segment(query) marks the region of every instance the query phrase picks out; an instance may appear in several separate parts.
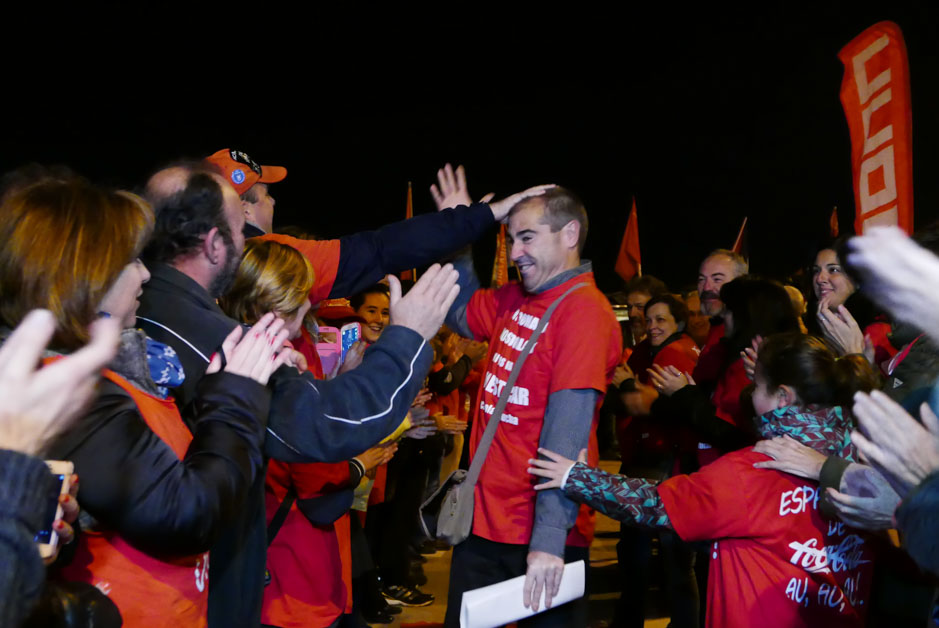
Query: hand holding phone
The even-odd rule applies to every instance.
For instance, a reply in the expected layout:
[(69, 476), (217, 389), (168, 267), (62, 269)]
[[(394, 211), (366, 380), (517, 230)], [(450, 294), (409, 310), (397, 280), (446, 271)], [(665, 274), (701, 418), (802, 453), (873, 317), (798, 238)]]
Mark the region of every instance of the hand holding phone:
[[(62, 500), (74, 502), (74, 498), (70, 493), (74, 469), (73, 463), (69, 461), (46, 461), (49, 470), (56, 479), (55, 488), (46, 497), (47, 506), (42, 524), (34, 539), (37, 544), (41, 557), (45, 560), (53, 558), (56, 554), (60, 539), (54, 522), (63, 519), (64, 512)], [(69, 525), (68, 530), (69, 537), (66, 541), (71, 540), (72, 531)], [(77, 506), (73, 513), (73, 521), (77, 514)]]

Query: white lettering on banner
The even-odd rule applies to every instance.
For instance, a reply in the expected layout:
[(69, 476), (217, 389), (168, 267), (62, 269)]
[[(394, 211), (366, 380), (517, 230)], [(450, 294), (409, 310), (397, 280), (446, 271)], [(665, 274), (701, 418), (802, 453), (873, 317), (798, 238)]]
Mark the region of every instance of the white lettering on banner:
[(516, 310), (511, 318), (521, 326), (533, 331), (536, 329), (540, 320), (538, 317), (523, 313), (520, 310)]
[(793, 542), (788, 545), (794, 552), (790, 560), (791, 564), (800, 566), (810, 573), (825, 573), (838, 572), (856, 569), (859, 565), (870, 562), (862, 559), (863, 539), (857, 535), (848, 535), (840, 544), (831, 547), (819, 546), (819, 541), (813, 537), (804, 543)]
[(857, 86), (860, 103), (865, 104), (873, 94), (889, 83), (891, 78), (891, 71), (889, 67), (868, 82), (865, 63), (889, 45), (889, 37), (885, 35), (872, 43), (852, 59), (855, 80)]
[(790, 491), (783, 492), (780, 499), (779, 516), (785, 516), (789, 514), (798, 514), (807, 510), (810, 504), (813, 509), (817, 509), (819, 494), (818, 490), (810, 486), (806, 485)]
[(797, 578), (792, 578), (787, 585), (785, 595), (791, 600), (798, 604), (802, 604), (806, 607), (808, 607), (809, 599), (807, 592), (809, 580), (806, 576), (802, 582)]
[[(484, 388), (485, 391), (497, 397), (501, 395), (506, 382), (498, 378), (493, 373), (487, 373)], [(518, 386), (514, 386), (508, 398), (508, 403), (523, 406), (529, 406), (529, 389)]]
[[(874, 152), (895, 138), (892, 123), (873, 131), (871, 124), (872, 115), (892, 100), (891, 77), (891, 69), (887, 67), (872, 79), (868, 81), (866, 63), (890, 44), (889, 35), (884, 35), (873, 42), (851, 60), (860, 106), (870, 102), (861, 112), (863, 135), (863, 145), (862, 154), (867, 156), (860, 164), (858, 175), (858, 193), (860, 200), (860, 212), (863, 219), (862, 232), (876, 225), (895, 225), (898, 221), (897, 207), (887, 207), (897, 201), (896, 171), (893, 145), (888, 145), (878, 152)], [(882, 172), (883, 187), (871, 194), (870, 177), (879, 170)], [(864, 216), (876, 210), (881, 210), (873, 216)]]
[[(862, 213), (866, 213), (895, 201), (897, 197), (893, 146), (888, 146), (879, 152), (867, 158), (861, 163), (859, 175), (859, 188)], [(884, 187), (875, 193), (871, 195), (869, 181), (871, 176), (877, 169), (882, 169)]]

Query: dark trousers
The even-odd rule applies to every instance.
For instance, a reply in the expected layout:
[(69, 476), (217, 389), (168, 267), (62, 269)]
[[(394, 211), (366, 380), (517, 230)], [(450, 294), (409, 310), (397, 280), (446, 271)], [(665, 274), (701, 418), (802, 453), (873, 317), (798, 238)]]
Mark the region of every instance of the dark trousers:
[[(472, 535), (466, 541), (454, 547), (451, 565), (447, 608), (444, 626), (450, 628), (459, 628), (462, 596), (465, 592), (526, 574), (528, 546), (498, 543)], [(566, 563), (584, 559), (586, 571), (585, 594), (583, 598), (555, 608), (518, 622), (518, 627), (554, 628), (580, 628), (588, 626), (589, 566), (589, 548), (566, 546), (564, 559)]]
[(697, 628), (699, 624), (699, 601), (697, 581), (695, 577), (695, 549), (681, 540), (674, 532), (664, 531), (655, 532), (623, 524), (621, 528), (621, 537), (617, 545), (617, 555), (621, 580), (621, 595), (615, 610), (613, 626), (617, 628), (642, 628), (645, 621), (645, 603), (648, 590), (653, 538), (658, 536), (670, 617), (670, 627), (675, 628)]

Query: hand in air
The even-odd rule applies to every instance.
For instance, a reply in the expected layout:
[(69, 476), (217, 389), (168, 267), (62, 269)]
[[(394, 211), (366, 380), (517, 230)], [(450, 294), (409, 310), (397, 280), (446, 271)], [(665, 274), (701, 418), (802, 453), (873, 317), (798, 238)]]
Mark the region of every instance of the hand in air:
[(853, 527), (873, 531), (889, 529), (893, 527), (893, 515), (901, 500), (899, 496), (881, 474), (869, 466), (853, 463), (845, 470), (840, 483), (841, 492), (830, 488), (827, 491), (827, 496), (843, 521)]
[(866, 460), (885, 477), (900, 496), (904, 497), (916, 486), (932, 473), (939, 469), (939, 420), (926, 403), (922, 404), (920, 411), (922, 424), (907, 413), (902, 407), (880, 391), (873, 391), (869, 394), (859, 392), (855, 395), (854, 414), (858, 419), (860, 430), (852, 431), (852, 440)]
[(430, 340), (439, 330), (450, 307), (460, 291), (457, 283), (458, 273), (450, 263), (442, 266), (433, 263), (414, 285), (406, 295), (402, 296), (402, 290), (398, 278), (393, 275), (387, 275), (390, 288), (390, 301), (391, 323), (409, 328), (421, 335), (426, 340)]
[(931, 252), (917, 244), (897, 227), (877, 227), (869, 230), (862, 236), (853, 238), (847, 243), (850, 251), (846, 260), (862, 277), (864, 284), (864, 293), (886, 309), (897, 319), (909, 323), (926, 332), (935, 341), (939, 341), (939, 266), (939, 259)]
[[(254, 380), (263, 385), (267, 384), (270, 375), (286, 362), (292, 349), (284, 344), (290, 332), (285, 328), (283, 320), (275, 317), (273, 313), (267, 313), (245, 333), (241, 326), (237, 326), (222, 343), (221, 352), (226, 358), (225, 372), (243, 376)], [(206, 370), (206, 374), (216, 373), (221, 370), (222, 361), (220, 355), (216, 352)]]
[(56, 322), (50, 311), (34, 310), (26, 316), (0, 348), (0, 448), (13, 450), (32, 455), (39, 455), (51, 440), (72, 424), (92, 397), (101, 371), (116, 353), (120, 332), (120, 323), (114, 319), (99, 319), (90, 328), (90, 341), (86, 346), (71, 354), (44, 366), (39, 366), (42, 353), (55, 331)]

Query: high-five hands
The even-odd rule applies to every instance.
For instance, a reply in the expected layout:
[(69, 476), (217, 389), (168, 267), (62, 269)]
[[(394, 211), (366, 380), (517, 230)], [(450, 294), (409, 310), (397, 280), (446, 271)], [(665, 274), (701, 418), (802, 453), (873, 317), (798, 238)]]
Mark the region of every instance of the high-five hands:
[(390, 289), (390, 316), (392, 324), (407, 327), (419, 333), (424, 339), (429, 340), (438, 332), (450, 307), (460, 291), (457, 283), (458, 273), (451, 264), (432, 264), (406, 295), (402, 296), (401, 284), (395, 275), (387, 275)]
[[(437, 172), (438, 184), (432, 184), (430, 190), (438, 210), (454, 207), (458, 205), (469, 205), (473, 203), (469, 194), (466, 182), (465, 171), (462, 165), (455, 169), (448, 163)], [(489, 202), (489, 206), (496, 221), (501, 222), (505, 220), (510, 210), (517, 204), (525, 199), (540, 195), (556, 186), (552, 184), (545, 184), (532, 187), (495, 202), (490, 201), (495, 195), (491, 193), (482, 198), (480, 202)]]

